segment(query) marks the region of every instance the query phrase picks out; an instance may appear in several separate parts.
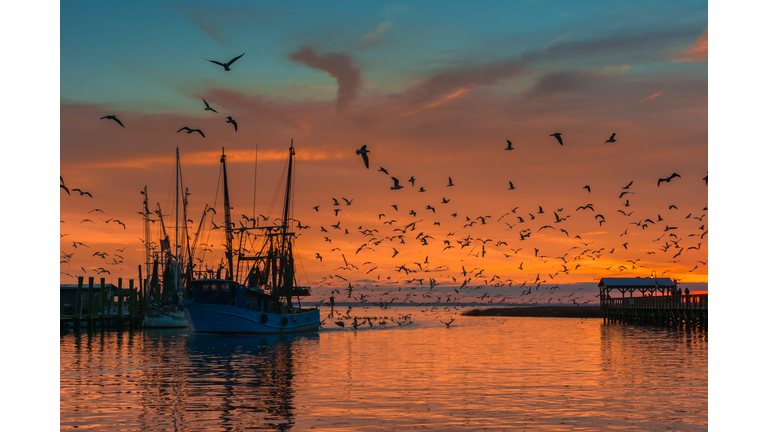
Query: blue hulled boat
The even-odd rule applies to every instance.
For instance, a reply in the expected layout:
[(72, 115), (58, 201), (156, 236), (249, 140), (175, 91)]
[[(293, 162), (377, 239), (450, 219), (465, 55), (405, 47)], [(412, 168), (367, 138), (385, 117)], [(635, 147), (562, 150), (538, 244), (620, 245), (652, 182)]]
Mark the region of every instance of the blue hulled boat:
[[(186, 295), (188, 299), (183, 302), (185, 313), (192, 331), (199, 333), (248, 334), (268, 334), (317, 332), (320, 325), (320, 317), (318, 308), (303, 308), (300, 299), (311, 294), (309, 288), (296, 286), (292, 242), (295, 234), (289, 231), (291, 219), (289, 214), (293, 157), (295, 153), (292, 143), (289, 158), (285, 205), (280, 225), (257, 227), (254, 219), (253, 227), (234, 228), (231, 219), (226, 170), (226, 155), (221, 156), (224, 192), (227, 274), (226, 278), (199, 278), (188, 282)], [(261, 240), (261, 247), (255, 254), (248, 253), (245, 244), (255, 250), (251, 236)], [(235, 234), (239, 237), (240, 246), (235, 255), (232, 245)], [(243, 275), (243, 282), (238, 281), (239, 275)]]

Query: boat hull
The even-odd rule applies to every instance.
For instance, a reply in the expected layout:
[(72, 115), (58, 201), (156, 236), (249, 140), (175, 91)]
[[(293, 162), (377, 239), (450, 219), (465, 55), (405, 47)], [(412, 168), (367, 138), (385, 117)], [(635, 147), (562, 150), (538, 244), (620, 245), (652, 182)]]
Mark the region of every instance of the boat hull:
[(228, 305), (187, 302), (184, 306), (185, 312), (191, 331), (197, 333), (248, 334), (281, 334), (311, 332), (317, 332), (320, 324), (320, 317), (319, 310), (315, 309), (288, 314), (266, 313)]
[(185, 328), (189, 327), (189, 323), (185, 313), (180, 313), (173, 312), (169, 313), (145, 316), (142, 327), (149, 328), (157, 328), (161, 329), (166, 328)]

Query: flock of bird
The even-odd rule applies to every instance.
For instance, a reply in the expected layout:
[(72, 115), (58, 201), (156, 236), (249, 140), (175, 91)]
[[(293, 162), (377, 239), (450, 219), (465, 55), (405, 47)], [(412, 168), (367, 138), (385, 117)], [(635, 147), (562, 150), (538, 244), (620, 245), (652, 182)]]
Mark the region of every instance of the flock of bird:
[[(418, 209), (403, 210), (402, 216), (392, 217), (392, 211), (400, 215), (398, 204), (391, 204), (378, 214), (379, 226), (342, 227), (342, 219), (328, 229), (322, 226), (306, 233), (321, 236), (330, 246), (329, 251), (314, 252), (320, 266), (331, 265), (322, 259), (329, 254), (338, 254), (343, 262), (317, 283), (315, 288), (326, 297), (319, 301), (332, 309), (327, 317), (343, 328), (347, 319), (354, 328), (366, 323), (370, 326), (394, 323), (402, 325), (413, 321), (409, 314), (397, 318), (370, 316), (369, 308), (385, 310), (398, 304), (414, 304), (449, 327), (461, 309), (473, 304), (546, 303), (594, 304), (595, 299), (583, 293), (572, 292), (566, 295), (556, 279), (559, 275), (573, 273), (599, 262), (602, 256), (614, 254), (617, 248), (629, 250), (630, 242), (619, 239), (613, 247), (590, 247), (593, 243), (569, 227), (567, 221), (581, 211), (600, 228), (614, 215), (628, 225), (619, 238), (629, 234), (629, 230), (654, 231), (661, 235), (652, 242), (659, 242), (655, 251), (644, 251), (646, 255), (671, 255), (670, 263), (676, 263), (683, 252), (699, 249), (706, 234), (705, 213), (695, 217), (702, 225), (696, 232), (683, 234), (676, 225), (693, 214), (680, 218), (671, 213), (663, 217), (660, 213), (635, 216), (638, 222), (628, 219), (633, 216), (628, 195), (634, 194), (631, 183), (617, 189), (620, 209), (597, 209), (591, 202), (566, 211), (564, 206), (546, 210), (540, 205), (517, 206), (498, 216), (443, 212), (440, 206), (450, 204), (452, 200), (443, 196), (436, 206), (424, 201), (424, 210), (436, 220), (417, 219)], [(511, 261), (508, 267), (524, 273), (529, 266), (540, 270), (535, 277), (511, 279), (490, 274), (481, 266), (467, 265), (493, 255)], [(434, 265), (425, 259), (404, 258), (398, 248), (405, 244), (425, 247), (437, 244), (440, 249), (426, 248), (444, 259), (449, 252), (463, 255), (460, 272), (456, 266), (457, 259), (446, 259), (446, 264)], [(621, 265), (614, 264), (599, 270), (622, 272), (644, 268), (641, 255)], [(571, 245), (569, 250), (546, 251), (547, 243), (533, 242), (554, 235)], [(473, 235), (472, 230), (481, 225), (493, 226), (500, 235), (496, 240)], [(112, 261), (110, 265), (121, 265), (123, 248), (112, 253), (96, 252), (90, 256)], [(407, 186), (381, 166), (377, 171), (389, 176), (393, 183), (389, 190), (402, 192)], [(370, 169), (372, 150), (363, 145), (354, 152), (360, 156), (366, 169)], [(333, 309), (335, 294), (343, 298), (342, 289), (349, 304), (345, 313)], [(202, 130), (184, 126), (177, 130), (206, 138)], [(657, 187), (681, 177), (677, 172), (657, 180)], [(228, 70), (244, 53), (225, 63), (204, 59)], [(261, 219), (242, 215), (247, 223), (270, 222), (269, 216), (260, 215)], [(62, 252), (61, 264), (70, 265), (75, 252)], [(339, 199), (331, 198), (334, 218), (342, 211)], [(346, 257), (368, 255), (368, 259), (358, 265)], [(450, 228), (447, 234), (431, 234), (430, 227)], [(551, 135), (560, 146), (565, 146), (562, 132)], [(114, 115), (105, 115), (101, 119), (113, 120), (125, 129), (123, 122)], [(294, 218), (298, 231), (312, 229)], [(592, 192), (592, 185), (579, 186), (588, 197)], [(226, 121), (237, 131), (238, 123), (229, 115)], [(219, 112), (203, 99), (205, 111)], [(453, 178), (449, 175), (445, 188), (456, 187)], [(511, 141), (506, 139), (505, 151), (515, 151)], [(89, 192), (71, 188), (71, 191), (94, 198)], [(77, 250), (88, 245), (73, 241), (72, 248)], [(98, 274), (111, 272), (100, 266), (92, 270)], [(602, 144), (616, 143), (616, 132)], [(417, 179), (412, 176), (406, 181), (415, 189)], [(125, 224), (115, 219), (100, 219), (106, 223)], [(341, 197), (346, 206), (351, 206), (354, 200)], [(205, 251), (212, 251), (213, 244), (203, 244)], [(320, 214), (322, 203), (311, 208)], [(61, 189), (71, 195), (61, 178)], [(97, 223), (87, 217), (79, 223)], [(394, 280), (391, 274), (382, 278), (384, 272), (398, 274)], [(356, 308), (366, 315), (350, 314)], [(510, 180), (508, 190), (518, 190)], [(677, 205), (669, 205), (667, 211), (677, 210)], [(695, 246), (689, 243), (692, 238), (700, 241)], [(438, 213), (450, 219), (437, 220)], [(422, 185), (416, 193), (427, 192)], [(212, 229), (221, 228), (211, 220)], [(94, 208), (88, 213), (105, 212)], [(280, 222), (276, 217), (271, 222), (276, 225)], [(241, 231), (240, 235), (252, 235), (247, 231)], [(708, 185), (708, 175), (702, 179)], [(350, 247), (355, 237), (358, 243)], [(392, 259), (401, 259), (393, 265)]]
[[(412, 219), (398, 223), (398, 218), (391, 218), (391, 210), (399, 214), (398, 204), (392, 204), (378, 215), (381, 227), (344, 227), (341, 220), (328, 229), (321, 225), (318, 232), (331, 247), (326, 253), (315, 252), (315, 258), (322, 263), (325, 255), (339, 254), (343, 264), (334, 268), (331, 274), (322, 278), (318, 286), (331, 288), (330, 296), (342, 294), (339, 284), (346, 284), (346, 299), (364, 310), (372, 307), (386, 309), (394, 304), (411, 304), (422, 307), (422, 312), (432, 313), (448, 327), (452, 321), (441, 320), (444, 314), (455, 314), (469, 305), (511, 303), (558, 303), (589, 304), (598, 301), (592, 296), (576, 292), (561, 294), (568, 285), (556, 283), (557, 276), (580, 271), (619, 272), (643, 271), (648, 277), (656, 271), (641, 264), (650, 255), (670, 255), (669, 263), (677, 263), (684, 252), (701, 249), (702, 241), (708, 232), (704, 220), (708, 207), (703, 207), (701, 216), (673, 214), (678, 208), (673, 204), (666, 207), (668, 215), (662, 216), (660, 212), (632, 218), (634, 214), (628, 196), (634, 194), (633, 181), (616, 187), (619, 209), (598, 209), (590, 202), (568, 211), (562, 206), (546, 212), (540, 204), (522, 211), (520, 205), (497, 217), (489, 215), (462, 215), (449, 211), (442, 212), (450, 219), (437, 218), (438, 210), (426, 201), (424, 208), (435, 220), (416, 219), (418, 209), (412, 209), (402, 216)], [(523, 272), (528, 266), (542, 270), (533, 278), (514, 280), (487, 273), (481, 266), (470, 269), (462, 264), (460, 272), (450, 264), (458, 261), (444, 256), (450, 250), (461, 252), (465, 257), (480, 259), (496, 254), (515, 262), (508, 266)], [(565, 222), (572, 218), (571, 211), (575, 214), (586, 212), (599, 228), (609, 220), (629, 224), (618, 236), (621, 240), (613, 247), (590, 247), (596, 242), (570, 230)], [(440, 244), (440, 250), (426, 248), (446, 260), (446, 265), (431, 266), (428, 255), (423, 261), (402, 261), (392, 267), (403, 277), (393, 280), (391, 275), (382, 279), (380, 274), (371, 279), (371, 272), (386, 270), (383, 255), (391, 249), (390, 259), (400, 259), (399, 245), (414, 243), (423, 246)], [(613, 264), (596, 269), (601, 257), (613, 255), (617, 250), (630, 251), (631, 243), (620, 238), (631, 235), (630, 230), (655, 231), (659, 236), (650, 242), (659, 244), (656, 250), (643, 250), (643, 255), (626, 260), (626, 264)], [(541, 240), (547, 236), (555, 236), (570, 240), (570, 249), (546, 255)], [(472, 226), (494, 225), (500, 229), (513, 232), (494, 239), (471, 235)], [(372, 151), (366, 144), (354, 151), (360, 156), (366, 169), (370, 169)], [(696, 231), (681, 234), (677, 225), (686, 220), (698, 220), (701, 225)], [(429, 233), (429, 226), (448, 227), (453, 230), (438, 238)], [(390, 175), (393, 184), (389, 189), (398, 192), (405, 188), (399, 178)], [(347, 257), (367, 253), (378, 255), (373, 258), (367, 256), (360, 265)], [(657, 179), (657, 187), (682, 176), (673, 172), (670, 176)], [(331, 198), (334, 216), (338, 217), (341, 204), (337, 198)], [(563, 133), (550, 134), (563, 146)], [(592, 194), (592, 186), (584, 184), (585, 198)], [(454, 179), (448, 176), (445, 188), (455, 187)], [(604, 143), (617, 143), (615, 132)], [(412, 175), (408, 181), (414, 189), (417, 181)], [(387, 168), (381, 167), (377, 171), (389, 176)], [(441, 204), (448, 204), (452, 200), (442, 196)], [(348, 207), (355, 199), (342, 198)], [(510, 140), (504, 150), (515, 150)], [(316, 212), (321, 212), (321, 204), (311, 207)], [(351, 247), (352, 239), (361, 237), (360, 241)], [(539, 242), (532, 244), (532, 236), (539, 237)], [(620, 214), (612, 219), (608, 211)], [(299, 223), (299, 229), (312, 228)], [(664, 270), (658, 277), (664, 276), (670, 270)], [(509, 190), (516, 189), (510, 180)], [(707, 260), (697, 262), (705, 267)], [(694, 272), (699, 264), (687, 271)], [(418, 192), (425, 192), (424, 187), (419, 187)], [(708, 175), (703, 180), (708, 185)], [(349, 310), (344, 317), (349, 318)]]

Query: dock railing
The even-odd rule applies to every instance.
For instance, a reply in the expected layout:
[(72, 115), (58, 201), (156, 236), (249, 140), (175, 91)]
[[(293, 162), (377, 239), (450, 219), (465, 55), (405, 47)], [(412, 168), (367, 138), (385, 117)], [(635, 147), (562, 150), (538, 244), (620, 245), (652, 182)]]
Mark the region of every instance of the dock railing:
[(684, 294), (682, 295), (668, 295), (656, 296), (634, 297), (612, 298), (605, 298), (601, 300), (601, 307), (604, 309), (655, 309), (684, 310), (708, 310), (708, 294)]

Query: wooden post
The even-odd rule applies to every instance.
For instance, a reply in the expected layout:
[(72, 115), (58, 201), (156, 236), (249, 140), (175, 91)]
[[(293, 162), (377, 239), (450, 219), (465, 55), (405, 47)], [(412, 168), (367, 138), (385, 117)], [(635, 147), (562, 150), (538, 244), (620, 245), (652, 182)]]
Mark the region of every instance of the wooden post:
[(117, 307), (118, 311), (118, 318), (117, 320), (119, 329), (123, 327), (123, 301), (122, 282), (122, 278), (118, 278), (118, 303)]
[(75, 305), (74, 316), (74, 323), (73, 321), (75, 331), (79, 331), (80, 329), (81, 312), (82, 306), (82, 288), (84, 276), (78, 276), (78, 287), (76, 293)]
[(143, 288), (142, 277), (142, 272), (141, 265), (138, 265), (139, 275), (138, 281), (139, 285), (138, 296), (138, 304), (140, 309), (144, 310), (145, 308), (143, 307), (144, 303), (144, 291), (145, 285)]
[(136, 301), (136, 291), (134, 288), (134, 280), (130, 278), (129, 283), (129, 321), (131, 328), (134, 326), (134, 320)]
[(89, 276), (88, 297), (89, 300), (88, 305), (88, 319), (87, 323), (88, 331), (94, 331), (94, 310), (95, 308), (94, 291), (93, 287), (94, 283), (94, 278)]
[(106, 295), (105, 278), (101, 278), (100, 281), (101, 288), (100, 299), (101, 321), (101, 328), (102, 332), (105, 329), (107, 321), (105, 315)]

